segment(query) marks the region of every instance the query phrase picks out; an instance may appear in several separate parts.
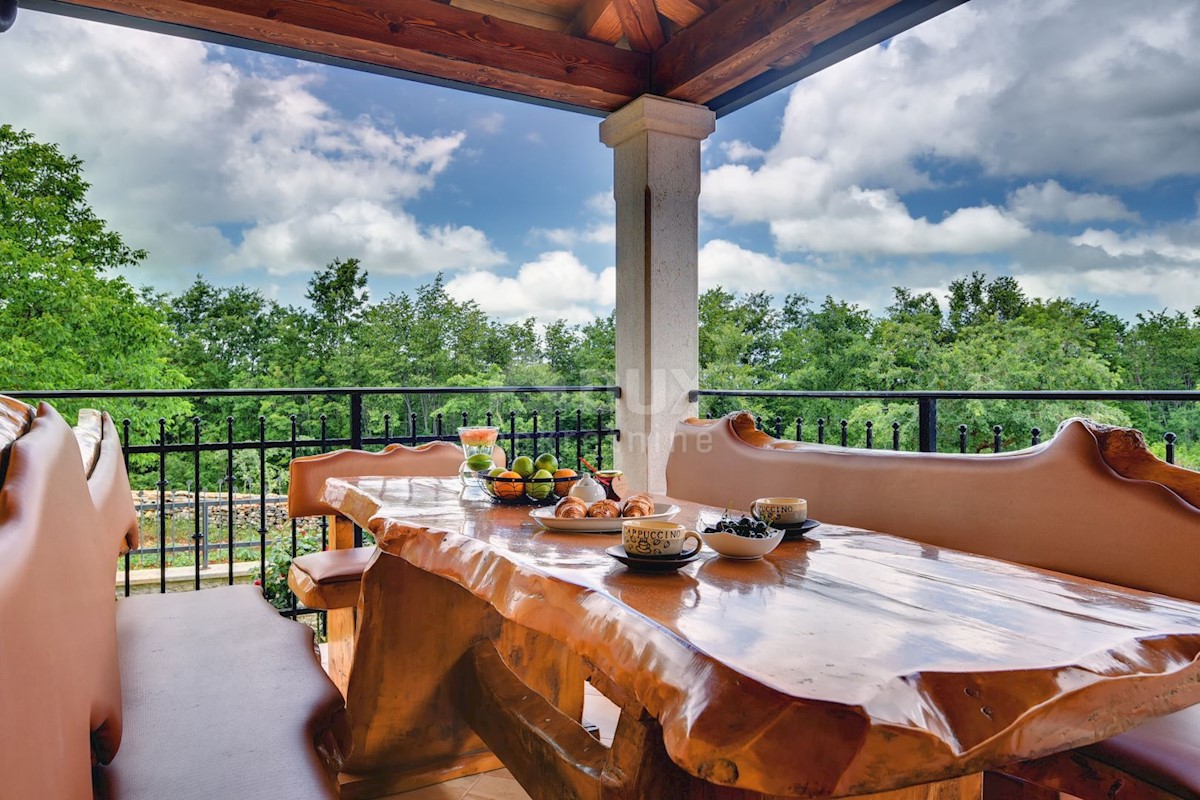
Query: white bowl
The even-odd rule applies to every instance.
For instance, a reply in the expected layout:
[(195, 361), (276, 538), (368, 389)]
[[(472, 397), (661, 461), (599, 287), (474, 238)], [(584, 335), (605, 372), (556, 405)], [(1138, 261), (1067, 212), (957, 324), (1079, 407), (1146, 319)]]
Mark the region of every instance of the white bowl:
[(706, 544), (722, 556), (735, 559), (747, 560), (759, 558), (773, 551), (783, 539), (785, 531), (780, 529), (774, 529), (773, 535), (766, 538), (749, 538), (726, 532), (714, 532), (710, 533), (700, 532), (700, 535)]

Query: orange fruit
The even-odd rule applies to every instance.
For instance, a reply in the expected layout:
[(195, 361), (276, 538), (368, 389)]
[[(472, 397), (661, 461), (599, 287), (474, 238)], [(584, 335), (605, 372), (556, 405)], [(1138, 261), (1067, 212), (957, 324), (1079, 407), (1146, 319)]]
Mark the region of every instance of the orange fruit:
[[(524, 494), (524, 485), (520, 474), (513, 471), (506, 471), (497, 476), (498, 480), (493, 481), (493, 488), (497, 496), (503, 499), (518, 499)], [(515, 479), (511, 482), (501, 479)]]
[[(578, 475), (574, 470), (567, 468), (562, 468), (554, 471), (553, 476), (556, 480), (555, 485), (555, 493), (563, 497), (578, 480)], [(572, 479), (568, 481), (559, 479), (567, 479)]]

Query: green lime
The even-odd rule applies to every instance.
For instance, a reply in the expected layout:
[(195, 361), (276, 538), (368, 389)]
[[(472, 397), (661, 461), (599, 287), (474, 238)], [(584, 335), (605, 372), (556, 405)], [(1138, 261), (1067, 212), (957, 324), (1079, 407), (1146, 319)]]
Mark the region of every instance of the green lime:
[(553, 489), (554, 484), (552, 475), (548, 470), (540, 469), (532, 475), (532, 477), (526, 485), (526, 491), (527, 495), (536, 500), (542, 500), (547, 498)]
[(469, 457), (466, 461), (467, 467), (476, 472), (489, 469), (493, 466), (492, 455), (485, 453), (479, 453)]
[(558, 459), (553, 455), (548, 453), (543, 453), (537, 457), (534, 463), (535, 467), (540, 470), (544, 470), (550, 473), (554, 473), (559, 467)]
[[(484, 488), (491, 495), (496, 496), (495, 486), (494, 481), (484, 481)], [(495, 467), (488, 472), (489, 477), (494, 478), (503, 474), (506, 470), (500, 467)]]
[(516, 472), (523, 478), (529, 478), (536, 470), (533, 460), (527, 456), (520, 456), (514, 460), (511, 466), (512, 471)]

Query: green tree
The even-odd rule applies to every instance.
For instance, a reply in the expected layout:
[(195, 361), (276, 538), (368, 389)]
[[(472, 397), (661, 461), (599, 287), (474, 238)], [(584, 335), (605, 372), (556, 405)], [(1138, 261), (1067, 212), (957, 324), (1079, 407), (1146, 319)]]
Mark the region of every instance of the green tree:
[[(136, 291), (123, 276), (108, 273), (135, 265), (145, 254), (126, 245), (117, 233), (108, 229), (86, 202), (87, 183), (82, 179), (82, 163), (76, 158), (63, 156), (56, 146), (38, 143), (30, 133), (0, 125), (0, 385), (7, 389), (174, 388), (187, 385), (185, 374), (172, 362), (168, 329), (156, 303)], [(127, 415), (133, 420), (135, 433), (156, 437), (158, 415), (170, 417), (187, 410), (185, 401), (106, 402), (105, 406), (118, 420)], [(96, 405), (95, 401), (55, 403), (69, 418), (80, 405)]]
[(83, 178), (82, 161), (76, 157), (63, 155), (56, 145), (40, 143), (28, 131), (18, 131), (7, 123), (0, 126), (0, 237), (8, 240), (16, 250), (49, 258), (63, 257), (99, 271), (135, 265), (146, 257), (145, 251), (132, 249), (96, 215), (85, 199), (90, 186)]

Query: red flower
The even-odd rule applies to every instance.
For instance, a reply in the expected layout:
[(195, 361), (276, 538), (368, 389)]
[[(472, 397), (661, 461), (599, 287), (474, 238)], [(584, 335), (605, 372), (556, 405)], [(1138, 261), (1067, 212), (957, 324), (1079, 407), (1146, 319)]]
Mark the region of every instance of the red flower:
[(255, 579), (253, 582), (255, 586), (262, 586), (262, 581), (259, 579)]

